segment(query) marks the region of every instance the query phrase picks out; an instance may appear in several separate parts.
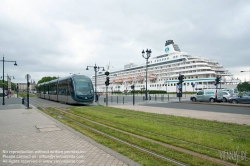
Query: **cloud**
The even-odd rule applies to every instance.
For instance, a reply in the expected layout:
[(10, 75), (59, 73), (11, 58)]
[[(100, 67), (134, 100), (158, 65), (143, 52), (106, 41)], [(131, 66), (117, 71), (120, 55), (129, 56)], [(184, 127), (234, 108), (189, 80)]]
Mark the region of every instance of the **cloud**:
[(90, 76), (94, 74), (93, 70), (86, 71), (86, 66), (91, 66), (96, 65), (105, 67), (110, 62), (115, 70), (123, 68), (123, 66), (133, 60), (135, 64), (144, 64), (146, 60), (142, 58), (141, 51), (148, 48), (152, 50), (152, 56), (164, 54), (163, 49), (166, 40), (172, 39), (179, 46), (181, 50), (190, 54), (199, 55), (219, 62), (237, 76), (244, 79), (238, 69), (242, 68), (246, 68), (250, 65), (248, 60), (250, 49), (248, 45), (250, 38), (250, 1), (236, 1), (230, 0), (226, 2), (213, 0), (211, 1), (168, 1), (164, 0), (150, 1), (145, 1), (139, 0), (131, 2), (110, 0), (104, 1), (97, 0), (93, 1), (45, 0), (35, 0), (13, 1), (3, 0), (0, 3), (0, 54), (4, 54), (6, 60), (17, 60), (18, 67), (13, 67), (13, 64), (6, 63), (5, 68), (6, 74), (15, 75), (16, 82), (25, 82), (24, 76), (28, 73), (37, 81), (44, 76), (65, 76), (71, 73), (81, 73)]

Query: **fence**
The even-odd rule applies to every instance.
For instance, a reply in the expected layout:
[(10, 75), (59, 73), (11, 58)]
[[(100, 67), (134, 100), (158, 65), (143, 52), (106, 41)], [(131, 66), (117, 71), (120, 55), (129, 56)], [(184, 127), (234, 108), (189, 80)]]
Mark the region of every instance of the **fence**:
[[(110, 101), (107, 101), (111, 103), (115, 103), (119, 104), (121, 103), (123, 104), (127, 102), (133, 102), (133, 95), (128, 95), (130, 96), (109, 96), (108, 99)], [(169, 102), (170, 101), (170, 97), (173, 95), (171, 94), (172, 95), (168, 94), (157, 94), (153, 95), (149, 95), (148, 97), (148, 101), (159, 101), (163, 102), (165, 101)], [(142, 96), (142, 97), (138, 99), (138, 95), (136, 101), (136, 102), (140, 102), (145, 101), (145, 96)], [(106, 103), (106, 95), (103, 99), (103, 102)], [(177, 99), (176, 95), (176, 93), (173, 97)]]

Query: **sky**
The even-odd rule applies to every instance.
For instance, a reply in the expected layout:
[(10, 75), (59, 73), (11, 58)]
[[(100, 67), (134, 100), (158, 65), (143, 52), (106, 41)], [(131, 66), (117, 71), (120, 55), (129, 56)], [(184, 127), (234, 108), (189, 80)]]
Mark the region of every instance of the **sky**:
[[(86, 66), (95, 66), (106, 67), (110, 62), (111, 70), (117, 70), (121, 69), (132, 61), (136, 64), (142, 64), (146, 62), (141, 53), (143, 49), (151, 49), (152, 53), (151, 57), (164, 54), (164, 48), (166, 40), (172, 40), (178, 45), (181, 50), (190, 54), (202, 56), (217, 61), (233, 74), (234, 78), (238, 78), (244, 81), (250, 79), (250, 72), (239, 72), (242, 71), (250, 71), (250, 0), (241, 0), (237, 1), (233, 0), (180, 0), (176, 1), (170, 0), (134, 0), (132, 1), (124, 0), (24, 0), (0, 0), (0, 68), (3, 67), (2, 60), (3, 55), (5, 61), (4, 66), (4, 74), (15, 77), (11, 82), (18, 83), (22, 83), (26, 82), (25, 75), (29, 74), (32, 80), (38, 82), (43, 76), (51, 76), (62, 77), (78, 73), (90, 76), (94, 75), (94, 69), (90, 67), (87, 71)], [(6, 62), (15, 60), (18, 66), (14, 66), (14, 62)], [(3, 71), (0, 70), (1, 76)]]

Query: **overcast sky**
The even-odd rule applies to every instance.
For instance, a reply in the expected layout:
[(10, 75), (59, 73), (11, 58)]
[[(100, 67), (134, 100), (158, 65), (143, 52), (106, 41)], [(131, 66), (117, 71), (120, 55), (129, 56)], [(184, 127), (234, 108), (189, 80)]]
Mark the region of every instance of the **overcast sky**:
[(4, 55), (5, 60), (16, 61), (19, 66), (15, 67), (13, 62), (5, 62), (5, 74), (16, 77), (12, 81), (16, 83), (25, 82), (25, 75), (30, 74), (32, 79), (37, 82), (44, 76), (57, 76), (61, 77), (69, 75), (71, 73), (80, 73), (89, 76), (94, 75), (94, 69), (86, 70), (86, 66), (98, 65), (104, 67), (109, 63), (113, 66), (112, 70), (116, 70), (121, 69), (132, 60), (136, 64), (140, 64), (145, 63), (145, 59), (142, 58), (141, 51), (148, 48), (152, 50), (152, 56), (156, 56), (164, 54), (164, 49), (165, 41), (171, 39), (179, 46), (181, 50), (190, 54), (199, 55), (217, 61), (232, 73), (235, 78), (239, 77), (243, 81), (249, 78), (249, 73), (241, 73), (240, 70), (250, 70), (250, 0), (181, 0), (177, 1), (169, 0), (93, 0), (89, 1), (83, 0), (0, 0), (0, 54)]

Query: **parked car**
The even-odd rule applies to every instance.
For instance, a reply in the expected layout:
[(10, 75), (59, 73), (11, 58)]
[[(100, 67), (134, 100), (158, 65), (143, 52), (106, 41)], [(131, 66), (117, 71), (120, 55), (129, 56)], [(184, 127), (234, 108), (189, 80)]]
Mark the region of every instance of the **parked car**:
[(230, 88), (232, 89), (228, 88), (230, 89), (223, 89), (221, 90), (226, 91), (230, 93), (231, 94), (233, 95), (231, 96), (238, 96), (239, 94), (239, 92), (237, 88)]
[(239, 103), (246, 104), (250, 104), (250, 92), (244, 92), (244, 93), (238, 96), (234, 96), (230, 98), (229, 98), (228, 102), (231, 103), (235, 104)]
[(223, 100), (221, 101), (226, 102), (228, 101), (230, 97), (233, 97), (233, 94), (227, 91), (223, 91)]
[(216, 94), (217, 96), (217, 101), (221, 102), (223, 99), (223, 92), (224, 91), (217, 89), (217, 95), (216, 93), (216, 89), (203, 89), (205, 90), (198, 91), (197, 94), (193, 95), (191, 95), (190, 100), (194, 102), (197, 101), (204, 101), (215, 102), (216, 100)]

